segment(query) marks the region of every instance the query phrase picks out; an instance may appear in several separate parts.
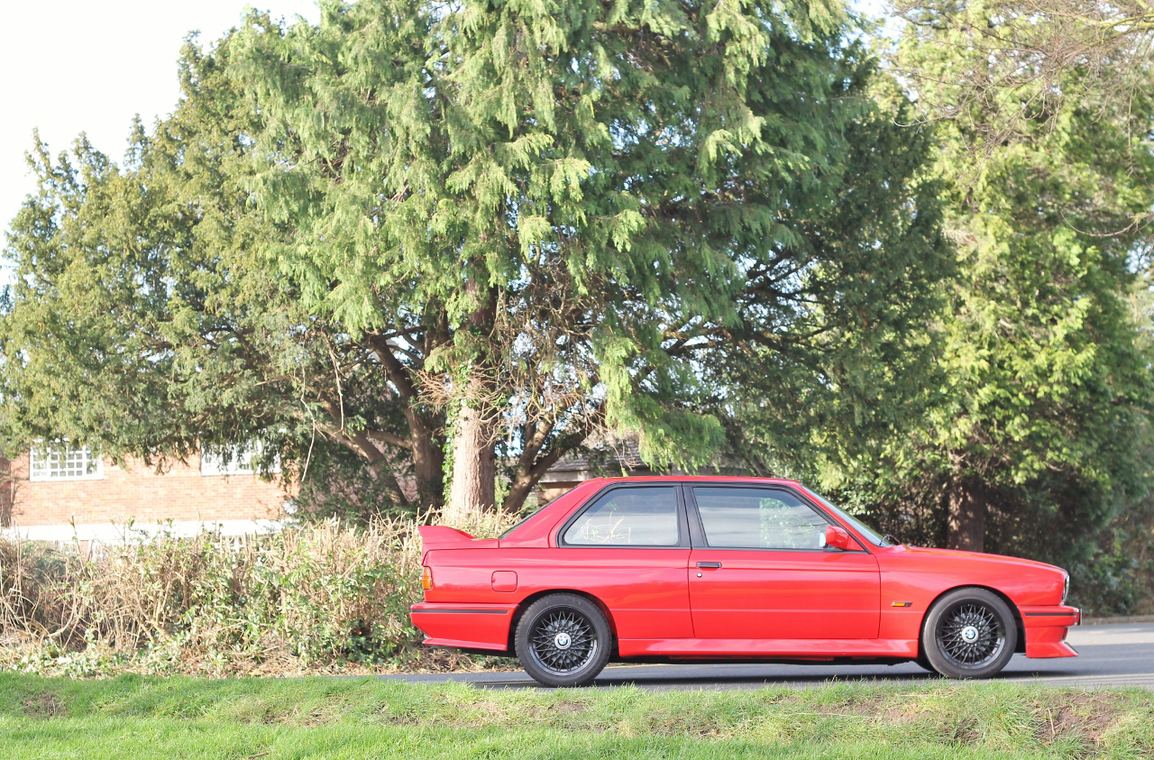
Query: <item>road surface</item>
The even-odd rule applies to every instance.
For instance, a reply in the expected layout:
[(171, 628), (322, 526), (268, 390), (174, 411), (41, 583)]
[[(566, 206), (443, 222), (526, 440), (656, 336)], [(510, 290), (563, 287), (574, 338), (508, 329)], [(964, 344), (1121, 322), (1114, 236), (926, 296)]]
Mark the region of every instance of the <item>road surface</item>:
[[(831, 681), (875, 681), (883, 683), (910, 683), (937, 678), (914, 664), (814, 666), (801, 665), (733, 664), (713, 665), (649, 664), (643, 665), (611, 665), (596, 679), (595, 686), (604, 687), (632, 684), (648, 689), (751, 689), (769, 686), (815, 686)], [(1154, 689), (1154, 624), (1111, 624), (1071, 628), (1068, 640), (1080, 653), (1079, 657), (1056, 659), (1029, 659), (1017, 654), (997, 678), (1017, 682), (1089, 687), (1136, 686)], [(466, 682), (489, 688), (541, 688), (521, 671), (502, 672), (383, 676), (387, 678), (417, 683)]]

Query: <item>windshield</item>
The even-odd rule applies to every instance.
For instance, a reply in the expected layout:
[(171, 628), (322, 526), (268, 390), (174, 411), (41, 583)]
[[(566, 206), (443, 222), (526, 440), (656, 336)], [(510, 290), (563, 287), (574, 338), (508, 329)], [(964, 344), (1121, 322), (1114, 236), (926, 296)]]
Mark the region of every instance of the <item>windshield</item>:
[(875, 546), (883, 547), (895, 545), (897, 542), (888, 536), (883, 536), (879, 534), (860, 520), (834, 505), (813, 491), (808, 493), (815, 498), (825, 507), (854, 528), (860, 535)]

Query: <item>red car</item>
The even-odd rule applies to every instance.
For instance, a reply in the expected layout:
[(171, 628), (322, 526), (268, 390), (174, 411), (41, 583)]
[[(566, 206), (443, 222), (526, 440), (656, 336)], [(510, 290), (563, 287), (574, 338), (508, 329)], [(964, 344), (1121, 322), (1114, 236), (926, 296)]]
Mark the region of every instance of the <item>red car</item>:
[(1000, 671), (1016, 651), (1034, 659), (1076, 656), (1065, 640), (1068, 627), (1080, 623), (1080, 610), (1064, 605), (1069, 576), (1060, 568), (1033, 561), (985, 554), (908, 547), (891, 542), (796, 482), (773, 479), (705, 477), (649, 477), (592, 480), (573, 489), (496, 539), (477, 539), (449, 527), (422, 527), (425, 601), (411, 606), (411, 621), (426, 634), (425, 645), (517, 656), (529, 676), (552, 687), (590, 684), (608, 661), (918, 662), (923, 667), (954, 678), (985, 678)]

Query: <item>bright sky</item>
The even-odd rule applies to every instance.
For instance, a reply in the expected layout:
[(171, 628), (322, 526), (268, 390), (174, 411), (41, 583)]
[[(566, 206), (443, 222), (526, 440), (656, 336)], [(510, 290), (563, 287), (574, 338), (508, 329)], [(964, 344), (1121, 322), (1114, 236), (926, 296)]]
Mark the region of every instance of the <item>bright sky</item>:
[(36, 189), (23, 156), (32, 147), (32, 131), (36, 127), (54, 155), (70, 147), (79, 132), (86, 132), (93, 145), (120, 163), (133, 116), (139, 114), (149, 129), (155, 119), (172, 112), (179, 95), (176, 64), (183, 39), (190, 31), (200, 30), (202, 43), (214, 40), (240, 21), (247, 4), (293, 20), (299, 14), (315, 22), (320, 17), (314, 0), (98, 0), (35, 0), (31, 2), (5, 2), (0, 27), (0, 102), (5, 108), (0, 124), (0, 231), (5, 231), (27, 194)]

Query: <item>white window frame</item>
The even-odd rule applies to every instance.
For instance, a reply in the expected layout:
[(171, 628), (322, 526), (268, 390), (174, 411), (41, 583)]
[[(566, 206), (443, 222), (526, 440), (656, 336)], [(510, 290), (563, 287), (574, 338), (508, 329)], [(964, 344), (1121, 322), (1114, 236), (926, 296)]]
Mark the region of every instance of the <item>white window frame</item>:
[[(29, 482), (50, 482), (95, 480), (104, 479), (103, 457), (87, 446), (74, 447), (66, 439), (48, 442), (40, 442), (29, 448)], [(69, 462), (72, 457), (78, 457), (80, 474), (68, 474), (69, 464), (75, 464), (76, 460)], [(91, 472), (87, 472), (94, 463)]]
[[(255, 475), (261, 473), (258, 464), (263, 454), (263, 444), (259, 441), (250, 441), (243, 444), (225, 447), (201, 447), (200, 471), (201, 477), (211, 477), (239, 475)], [(279, 456), (267, 472), (274, 475), (280, 472)], [(224, 452), (228, 453), (226, 464)]]

